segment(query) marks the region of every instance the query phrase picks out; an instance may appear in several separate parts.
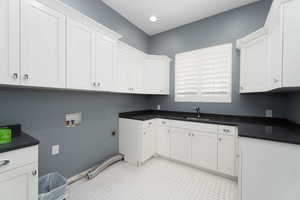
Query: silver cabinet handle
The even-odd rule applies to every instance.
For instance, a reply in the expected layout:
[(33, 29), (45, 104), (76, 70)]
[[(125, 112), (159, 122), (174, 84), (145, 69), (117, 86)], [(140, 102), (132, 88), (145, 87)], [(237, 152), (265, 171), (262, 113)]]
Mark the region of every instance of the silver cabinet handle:
[(222, 138), (219, 138), (219, 141), (222, 141)]
[(37, 174), (37, 170), (33, 170), (32, 173), (33, 176), (36, 176)]
[(102, 85), (99, 83), (96, 85), (99, 87)]
[(231, 131), (228, 129), (223, 129), (223, 131), (227, 133)]
[(24, 80), (29, 80), (29, 75), (28, 74), (24, 74)]
[(94, 81), (93, 86), (96, 86), (96, 82), (95, 83)]
[(13, 79), (16, 80), (18, 79), (18, 73), (13, 73)]
[(8, 160), (3, 160), (1, 161), (0, 162), (0, 167), (2, 167), (7, 165), (11, 162)]

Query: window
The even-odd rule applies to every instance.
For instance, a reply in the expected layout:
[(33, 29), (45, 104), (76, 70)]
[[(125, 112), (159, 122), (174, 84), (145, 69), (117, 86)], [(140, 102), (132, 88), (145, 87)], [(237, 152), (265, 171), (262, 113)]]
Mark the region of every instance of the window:
[(231, 82), (232, 60), (232, 44), (224, 44), (226, 45), (221, 45), (197, 50), (176, 54), (175, 75), (175, 101), (182, 102), (220, 102), (231, 103)]

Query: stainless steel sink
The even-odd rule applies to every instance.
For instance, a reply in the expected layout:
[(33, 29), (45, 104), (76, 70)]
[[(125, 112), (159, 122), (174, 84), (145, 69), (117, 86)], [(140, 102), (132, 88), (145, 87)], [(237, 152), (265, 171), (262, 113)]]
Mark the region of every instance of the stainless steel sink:
[(195, 117), (185, 117), (185, 119), (189, 120), (202, 121), (208, 121), (211, 119), (207, 118), (203, 118), (199, 117), (201, 118)]

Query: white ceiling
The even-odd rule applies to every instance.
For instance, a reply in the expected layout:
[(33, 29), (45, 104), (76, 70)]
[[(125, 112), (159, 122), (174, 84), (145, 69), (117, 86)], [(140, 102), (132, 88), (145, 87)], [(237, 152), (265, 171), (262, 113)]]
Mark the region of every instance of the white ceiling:
[[(115, 10), (146, 33), (152, 35), (172, 29), (176, 27), (206, 18), (234, 8), (236, 8), (259, 0), (103, 0), (106, 4)], [(158, 17), (158, 21), (154, 23), (149, 21), (149, 16), (154, 15)]]

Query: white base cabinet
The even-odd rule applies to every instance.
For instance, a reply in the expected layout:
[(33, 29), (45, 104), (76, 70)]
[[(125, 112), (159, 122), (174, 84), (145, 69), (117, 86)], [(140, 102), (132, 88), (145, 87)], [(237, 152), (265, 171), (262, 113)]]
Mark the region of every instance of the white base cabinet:
[(300, 166), (300, 161), (298, 158), (300, 154), (300, 146), (291, 144), (261, 140), (241, 137), (239, 138), (240, 146), (240, 173), (239, 178), (240, 192), (239, 190), (241, 200), (267, 200), (265, 199), (274, 200), (299, 200), (300, 196), (300, 174), (299, 170)]
[(157, 154), (163, 157), (206, 169), (233, 177), (237, 177), (237, 131), (236, 127), (193, 122), (159, 119), (155, 119), (147, 121), (142, 121), (119, 118), (119, 152), (125, 155), (125, 161), (137, 165), (141, 164), (156, 154)]
[(191, 162), (191, 139), (190, 137), (191, 135), (188, 130), (176, 128), (172, 128), (171, 130), (170, 149), (170, 156), (171, 158), (182, 162), (189, 163)]
[(0, 163), (4, 165), (0, 165), (0, 189), (1, 199), (10, 200), (38, 200), (38, 151), (37, 146), (33, 147), (30, 147), (18, 150), (8, 152), (0, 154)]
[(120, 118), (119, 121), (119, 152), (125, 156), (125, 161), (132, 164), (139, 166), (141, 164), (146, 161), (154, 155), (156, 151), (156, 134), (154, 120), (146, 121), (145, 122), (141, 121), (134, 120), (128, 119), (124, 119)]

